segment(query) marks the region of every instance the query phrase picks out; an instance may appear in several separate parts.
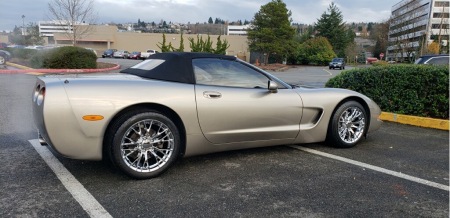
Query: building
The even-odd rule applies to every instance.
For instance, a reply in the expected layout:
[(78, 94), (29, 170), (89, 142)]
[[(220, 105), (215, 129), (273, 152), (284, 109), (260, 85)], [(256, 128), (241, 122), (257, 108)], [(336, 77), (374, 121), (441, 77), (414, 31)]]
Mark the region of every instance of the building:
[(251, 28), (250, 27), (250, 25), (228, 25), (227, 30), (227, 35), (239, 35), (246, 36), (247, 34), (247, 29)]
[[(53, 42), (53, 38), (55, 33), (65, 33), (69, 31), (72, 31), (72, 28), (67, 21), (62, 21), (55, 20), (51, 21), (39, 21), (38, 23), (39, 31), (40, 35), (47, 38), (49, 42)], [(89, 24), (81, 23), (76, 24), (79, 25), (87, 25)]]
[(392, 6), (392, 10), (390, 27), (388, 39), (389, 43), (386, 53), (386, 60), (392, 60), (403, 61), (412, 60), (417, 56), (424, 54), (428, 45), (434, 41), (438, 41), (442, 44), (440, 45), (448, 48), (449, 32), (449, 0), (403, 0)]
[[(149, 49), (160, 50), (158, 47), (163, 39), (163, 33), (149, 33), (127, 32), (123, 32), (118, 30), (117, 26), (109, 25), (89, 25), (90, 32), (77, 40), (77, 46), (93, 48), (100, 57), (104, 50), (111, 48), (121, 50), (126, 50), (130, 52), (135, 51), (145, 51)], [(236, 56), (244, 60), (249, 61), (250, 53), (248, 49), (247, 38), (246, 36), (234, 35), (222, 35), (220, 40), (227, 40), (230, 46), (227, 50), (227, 55), (231, 55)], [(169, 34), (165, 33), (167, 44), (171, 43), (175, 47), (179, 47), (182, 35), (184, 44), (185, 51), (190, 51), (190, 45), (189, 38), (193, 38), (196, 39), (197, 34)], [(72, 40), (64, 33), (60, 32), (56, 32), (53, 34), (54, 44), (59, 46), (72, 45)], [(219, 35), (209, 35), (214, 46)], [(209, 36), (205, 34), (198, 34), (198, 36), (203, 37), (204, 41)], [(82, 26), (82, 28), (88, 28), (87, 24)]]

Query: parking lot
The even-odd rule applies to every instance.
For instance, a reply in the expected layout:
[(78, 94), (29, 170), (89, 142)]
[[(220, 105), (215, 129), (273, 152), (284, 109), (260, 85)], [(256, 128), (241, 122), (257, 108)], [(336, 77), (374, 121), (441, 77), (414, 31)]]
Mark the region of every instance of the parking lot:
[[(449, 217), (449, 132), (391, 123), (386, 123), (356, 147), (349, 149), (336, 149), (321, 143), (302, 145), (271, 147), (218, 153), (181, 159), (161, 177), (148, 180), (134, 180), (127, 177), (104, 162), (98, 162), (71, 160), (50, 155), (46, 147), (36, 146), (37, 133), (32, 119), (31, 106), (31, 94), (36, 75), (22, 74), (0, 74), (0, 133), (0, 176), (0, 217), (121, 217), (125, 216), (134, 217), (368, 217)], [(290, 83), (322, 87), (329, 78), (338, 74), (341, 70), (330, 70), (320, 67), (301, 67), (274, 74)], [(118, 62), (124, 67), (131, 66), (134, 62), (130, 60), (105, 59), (105, 61)]]

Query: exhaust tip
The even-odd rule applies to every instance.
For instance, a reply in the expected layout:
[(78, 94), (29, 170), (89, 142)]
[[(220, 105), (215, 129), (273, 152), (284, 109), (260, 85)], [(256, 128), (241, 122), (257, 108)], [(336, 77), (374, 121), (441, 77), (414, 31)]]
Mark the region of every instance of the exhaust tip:
[(39, 143), (43, 146), (47, 146), (48, 144), (45, 140), (40, 133), (38, 133), (38, 137)]

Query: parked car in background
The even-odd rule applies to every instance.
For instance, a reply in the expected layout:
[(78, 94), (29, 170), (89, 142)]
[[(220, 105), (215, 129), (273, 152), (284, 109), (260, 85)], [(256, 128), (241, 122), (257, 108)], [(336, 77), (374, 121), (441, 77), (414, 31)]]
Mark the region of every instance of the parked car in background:
[(444, 54), (440, 55), (425, 55), (418, 58), (415, 62), (415, 64), (419, 64), (438, 65), (449, 65), (449, 55), (447, 54)]
[(344, 58), (333, 58), (331, 62), (329, 64), (329, 69), (332, 69), (339, 68), (340, 70), (345, 69), (345, 63)]
[(11, 54), (7, 51), (3, 50), (0, 50), (0, 65), (2, 65), (6, 63), (6, 61), (7, 61), (11, 58)]
[(111, 57), (113, 57), (114, 52), (118, 51), (116, 50), (118, 49), (108, 49), (104, 51), (102, 55), (102, 58)]
[(95, 50), (92, 48), (84, 48), (92, 52), (97, 56), (97, 54), (96, 50)]
[(119, 50), (113, 53), (113, 55), (114, 58), (122, 58), (124, 59), (129, 57), (130, 53), (128, 51), (124, 50)]
[(135, 60), (141, 59), (141, 52), (133, 51), (135, 52), (131, 52), (129, 58), (130, 59), (137, 59)]
[(141, 52), (141, 59), (146, 59), (150, 57), (150, 56), (154, 54), (159, 53), (158, 51), (151, 49), (147, 50), (145, 52)]

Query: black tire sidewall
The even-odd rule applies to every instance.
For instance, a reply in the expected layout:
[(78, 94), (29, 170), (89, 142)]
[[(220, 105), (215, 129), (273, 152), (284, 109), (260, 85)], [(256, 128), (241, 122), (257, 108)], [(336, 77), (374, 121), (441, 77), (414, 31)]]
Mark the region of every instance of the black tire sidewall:
[[(174, 123), (167, 117), (159, 113), (153, 112), (142, 112), (122, 117), (116, 121), (112, 128), (114, 133), (111, 144), (109, 145), (110, 155), (111, 160), (114, 164), (117, 167), (126, 174), (131, 177), (137, 179), (146, 179), (153, 178), (161, 174), (169, 168), (178, 158), (180, 151), (180, 135), (178, 129)], [(147, 119), (156, 120), (166, 125), (170, 130), (174, 138), (174, 149), (169, 159), (165, 164), (165, 165), (155, 171), (143, 173), (144, 172), (138, 172), (130, 168), (125, 162), (122, 157), (121, 151), (120, 147), (122, 139), (125, 133), (131, 126), (140, 121)]]
[[(367, 129), (368, 120), (368, 116), (367, 112), (363, 106), (359, 103), (355, 101), (347, 101), (339, 106), (335, 111), (331, 118), (330, 125), (329, 130), (328, 128), (327, 142), (333, 146), (335, 147), (344, 148), (349, 148), (353, 147), (360, 142), (366, 133)], [(342, 140), (339, 135), (339, 129), (338, 131), (339, 122), (339, 118), (344, 111), (350, 107), (357, 107), (363, 112), (364, 116), (365, 124), (364, 131), (360, 138), (356, 141), (352, 143), (348, 143)]]

